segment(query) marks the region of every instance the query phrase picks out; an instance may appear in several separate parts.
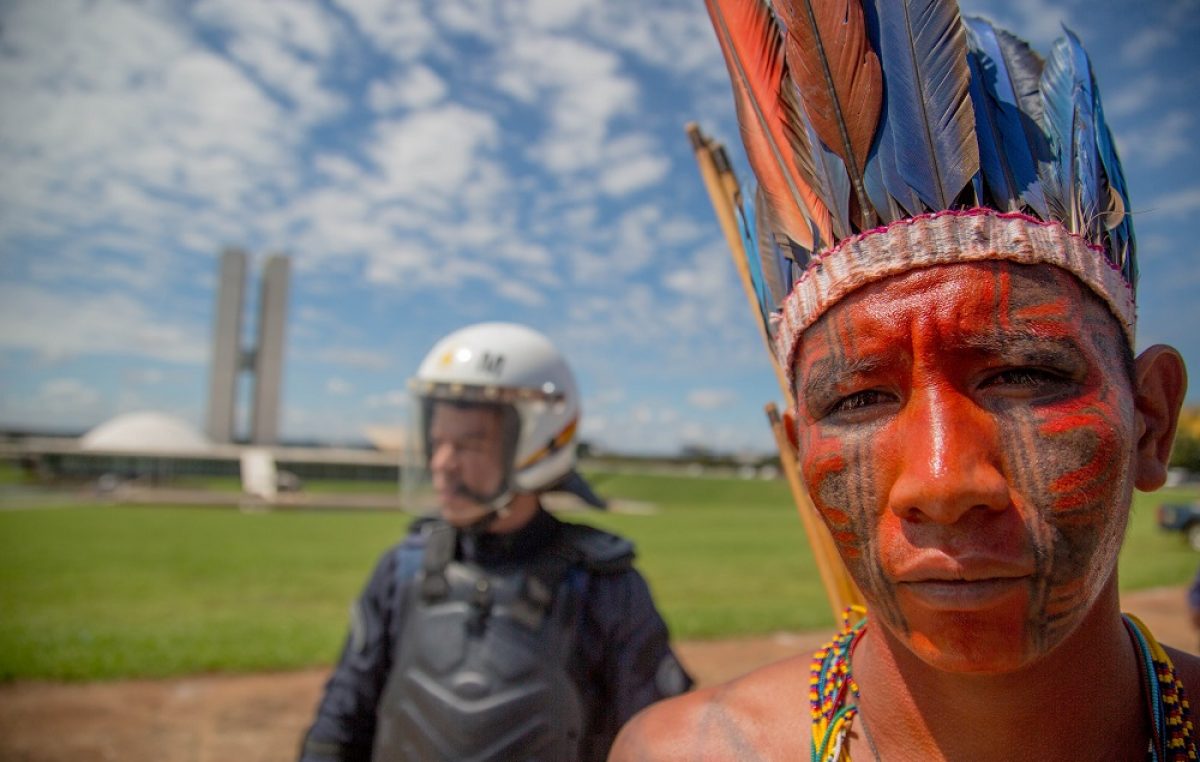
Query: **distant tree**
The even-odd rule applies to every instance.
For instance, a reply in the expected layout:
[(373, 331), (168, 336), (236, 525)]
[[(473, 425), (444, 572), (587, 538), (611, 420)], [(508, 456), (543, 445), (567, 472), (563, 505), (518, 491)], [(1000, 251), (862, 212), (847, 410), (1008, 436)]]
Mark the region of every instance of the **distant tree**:
[(1200, 438), (1200, 406), (1186, 406), (1181, 410), (1179, 422), (1179, 429), (1186, 432), (1195, 438)]
[(1200, 473), (1200, 407), (1189, 407), (1182, 410), (1170, 461), (1170, 467), (1183, 468), (1194, 473)]
[(1177, 434), (1171, 456), (1170, 466), (1174, 468), (1182, 468), (1194, 473), (1200, 473), (1200, 439), (1181, 431)]

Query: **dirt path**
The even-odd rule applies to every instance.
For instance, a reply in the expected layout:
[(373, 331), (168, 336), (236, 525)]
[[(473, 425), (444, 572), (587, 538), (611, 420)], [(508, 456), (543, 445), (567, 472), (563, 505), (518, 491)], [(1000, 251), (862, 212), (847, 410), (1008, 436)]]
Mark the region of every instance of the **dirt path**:
[[(145, 762), (281, 762), (294, 759), (301, 733), (306, 728), (328, 671), (321, 669), (289, 673), (234, 676), (205, 676), (159, 681), (125, 681), (93, 684), (19, 683), (0, 686), (0, 762), (98, 761)], [(681, 658), (703, 686), (722, 681), (769, 662), (816, 649), (830, 633), (821, 631), (709, 642), (678, 643)], [(1141, 617), (1161, 641), (1187, 649), (1196, 648), (1196, 636), (1189, 627), (1184, 588), (1161, 588), (1128, 595), (1123, 602), (1124, 609)]]

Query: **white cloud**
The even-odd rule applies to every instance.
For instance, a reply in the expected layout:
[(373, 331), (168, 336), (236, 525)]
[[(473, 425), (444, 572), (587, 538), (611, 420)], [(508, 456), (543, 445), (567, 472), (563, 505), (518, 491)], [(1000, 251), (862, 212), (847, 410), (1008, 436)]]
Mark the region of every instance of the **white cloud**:
[(695, 389), (688, 393), (687, 398), (688, 403), (694, 407), (704, 410), (713, 410), (728, 407), (737, 401), (738, 395), (733, 390), (727, 389)]
[(370, 395), (366, 398), (365, 403), (368, 408), (383, 408), (406, 407), (412, 404), (412, 398), (408, 391), (403, 389), (394, 389), (383, 393)]
[(38, 392), (38, 399), (49, 404), (75, 408), (89, 408), (97, 404), (101, 397), (97, 390), (81, 381), (73, 378), (57, 378), (46, 381)]
[(320, 3), (302, 3), (291, 0), (261, 0), (251, 3), (234, 0), (203, 0), (191, 9), (194, 17), (224, 35), (226, 48), (233, 59), (246, 68), (272, 91), (283, 96), (301, 121), (312, 122), (331, 117), (346, 106), (340, 95), (322, 85), (320, 62), (328, 60), (345, 33), (337, 17), (324, 11)]
[(1054, 40), (1062, 35), (1062, 23), (1071, 21), (1061, 0), (967, 0), (963, 5), (962, 12), (969, 15), (980, 14), (993, 19), (1003, 27), (1011, 30), (1034, 45), (1036, 49), (1047, 51)]
[(1174, 36), (1167, 27), (1151, 26), (1136, 31), (1127, 38), (1121, 48), (1120, 54), (1123, 62), (1130, 65), (1142, 63), (1157, 51), (1168, 45), (1174, 41)]
[(601, 189), (609, 195), (620, 196), (657, 183), (669, 174), (670, 162), (647, 134), (625, 135), (611, 142), (605, 149), (606, 157), (598, 182)]
[(320, 407), (286, 405), (283, 412), (283, 427), (287, 437), (294, 439), (309, 439), (334, 445), (356, 443), (368, 441), (363, 423), (342, 410), (324, 406)]
[(400, 2), (393, 0), (336, 0), (336, 4), (353, 18), (359, 32), (371, 39), (378, 51), (404, 61), (416, 61), (439, 42), (436, 30), (421, 3), (408, 1)]
[(1191, 114), (1178, 109), (1154, 114), (1153, 118), (1145, 121), (1137, 128), (1117, 136), (1118, 148), (1123, 162), (1127, 165), (1143, 162), (1153, 167), (1160, 167), (1191, 153), (1194, 148), (1194, 120)]
[(603, 415), (588, 415), (583, 418), (580, 427), (580, 435), (582, 440), (591, 440), (603, 434), (608, 427), (608, 421)]
[(645, 3), (640, 0), (607, 0), (598, 6), (589, 30), (615, 48), (628, 51), (656, 66), (689, 76), (703, 71), (714, 79), (720, 79), (727, 89), (727, 77), (710, 21), (701, 4), (687, 1)]
[(1127, 31), (1128, 36), (1120, 50), (1122, 62), (1128, 65), (1146, 64), (1173, 47), (1180, 45), (1192, 45), (1199, 18), (1195, 0), (1175, 0), (1171, 2), (1156, 2), (1146, 6), (1148, 13), (1141, 17), (1148, 25), (1140, 29)]
[(9, 391), (0, 390), (0, 419), (8, 425), (73, 429), (79, 427), (81, 421), (94, 422), (101, 420), (111, 413), (111, 409), (99, 391), (92, 386), (75, 378), (63, 377), (49, 379), (42, 383), (32, 396), (20, 396)]
[(1150, 200), (1142, 214), (1151, 215), (1156, 218), (1161, 217), (1176, 218), (1194, 215), (1200, 211), (1200, 185), (1168, 193)]
[(31, 351), (39, 356), (51, 358), (104, 355), (133, 355), (180, 363), (196, 364), (208, 360), (207, 327), (184, 323), (151, 312), (146, 305), (123, 293), (67, 294), (36, 287), (20, 287), (10, 284), (0, 284), (0, 348)]
[(766, 426), (743, 428), (725, 425), (716, 425), (690, 419), (671, 406), (642, 404), (626, 411), (606, 413), (597, 421), (590, 425), (586, 414), (583, 421), (583, 434), (602, 448), (622, 452), (657, 453), (677, 453), (683, 445), (700, 446), (715, 452), (753, 452), (764, 453), (774, 451), (773, 443)]
[(513, 9), (522, 15), (516, 22), (545, 30), (561, 29), (578, 21), (587, 10), (595, 6), (590, 0), (529, 0)]
[(729, 268), (716, 266), (707, 255), (712, 253), (707, 251), (705, 255), (698, 254), (694, 256), (691, 262), (666, 274), (663, 281), (665, 287), (677, 293), (699, 298), (723, 296), (730, 292), (730, 275)]
[(336, 18), (323, 12), (319, 3), (297, 2), (293, 0), (259, 0), (249, 3), (238, 0), (201, 0), (190, 9), (193, 15), (204, 22), (241, 35), (264, 38), (314, 57), (327, 57), (333, 50)]
[(668, 215), (661, 207), (653, 204), (628, 207), (593, 243), (571, 250), (571, 262), (577, 282), (593, 284), (615, 281), (642, 270), (652, 263), (663, 264), (665, 253), (677, 251), (682, 243), (697, 239), (697, 225), (692, 221), (675, 214)]
[(344, 98), (328, 90), (321, 85), (321, 73), (316, 65), (295, 55), (276, 43), (256, 36), (242, 35), (229, 44), (229, 52), (234, 59), (246, 67), (272, 90), (282, 94), (301, 121), (314, 122), (330, 118), (347, 106)]
[(363, 168), (346, 157), (327, 153), (320, 153), (313, 160), (314, 167), (329, 180), (335, 184), (348, 187), (354, 182), (360, 180), (363, 176)]
[(350, 394), (353, 390), (353, 386), (350, 382), (338, 377), (333, 377), (326, 380), (325, 388), (328, 393), (335, 396), (345, 396)]
[(1157, 76), (1147, 75), (1127, 82), (1119, 89), (1103, 92), (1103, 105), (1105, 116), (1111, 127), (1113, 117), (1132, 117), (1144, 113), (1146, 108), (1162, 99), (1161, 81)]
[(443, 208), (459, 193), (478, 170), (477, 163), (481, 161), (485, 150), (495, 146), (499, 133), (499, 126), (491, 115), (455, 104), (447, 104), (398, 120), (377, 123), (375, 140), (369, 153), (384, 175), (385, 190), (398, 198), (424, 202), (433, 208)]
[(426, 65), (415, 65), (402, 72), (401, 76), (385, 81), (377, 80), (372, 82), (368, 92), (368, 102), (376, 112), (384, 113), (402, 109), (420, 109), (430, 107), (443, 99), (448, 91), (445, 81)]
[(766, 425), (757, 430), (750, 430), (729, 426), (715, 426), (692, 421), (685, 424), (680, 429), (679, 444), (699, 447), (711, 452), (731, 454), (771, 454), (775, 452), (775, 445), (769, 434), (765, 433)]
[(656, 184), (667, 175), (670, 165), (666, 157), (656, 156), (644, 156), (612, 165), (602, 171), (598, 183), (599, 187), (609, 196), (622, 196), (634, 191)]
[(563, 333), (571, 344), (593, 348), (619, 349), (623, 353), (632, 353), (638, 348), (653, 348), (653, 368), (688, 368), (697, 373), (700, 368), (727, 368), (733, 365), (765, 365), (766, 355), (760, 340), (755, 337), (753, 318), (722, 246), (714, 244), (695, 251), (692, 257), (667, 264), (661, 289), (646, 283), (624, 280), (618, 290), (575, 297), (568, 305)]
[(610, 51), (577, 39), (552, 35), (522, 34), (513, 39), (508, 49), (502, 52), (496, 86), (513, 97), (530, 103), (543, 98), (549, 113), (550, 130), (530, 152), (536, 160), (552, 172), (565, 173), (598, 167), (604, 158), (604, 148), (612, 121), (617, 115), (630, 112), (636, 107), (639, 92), (636, 81), (620, 72), (620, 59)]
[(153, 386), (161, 384), (167, 378), (167, 374), (162, 370), (158, 368), (143, 368), (128, 371), (122, 374), (123, 380), (133, 384), (149, 386)]
[(330, 346), (314, 354), (318, 361), (329, 365), (351, 367), (377, 371), (390, 369), (394, 364), (394, 358), (387, 353), (376, 350), (338, 346)]
[(276, 245), (293, 251), (298, 255), (300, 268), (310, 268), (329, 259), (372, 252), (384, 252), (397, 245), (386, 226), (381, 224), (375, 215), (371, 198), (365, 195), (346, 192), (336, 188), (318, 189), (294, 198), (287, 208), (279, 213), (280, 218), (275, 226), (281, 233)]
[(508, 23), (502, 16), (505, 3), (494, 0), (474, 1), (452, 0), (448, 2), (432, 2), (430, 9), (431, 13), (441, 25), (453, 33), (471, 35), (484, 40), (493, 42), (501, 38), (508, 27)]
[[(5, 20), (8, 56), (0, 74), (0, 96), (6, 117), (0, 121), (0, 159), (5, 165), (5, 182), (0, 185), (0, 247), (35, 262), (35, 252), (16, 247), (15, 240), (38, 240), (41, 248), (70, 252), (72, 246), (102, 241), (122, 256), (104, 267), (144, 289), (189, 276), (173, 259), (182, 247), (211, 252), (224, 242), (252, 238), (263, 208), (272, 206), (278, 191), (294, 186), (296, 166), (290, 152), (301, 136), (301, 128), (235, 66), (196, 43), (176, 18), (147, 7), (106, 2), (72, 4), (63, 2), (19, 4)], [(87, 253), (70, 255), (90, 270), (104, 261), (96, 246), (87, 244)], [(70, 276), (38, 264), (40, 276), (50, 282)]]
[(511, 280), (503, 280), (496, 284), (497, 293), (510, 300), (528, 306), (539, 306), (546, 302), (544, 294), (540, 291), (525, 283)]

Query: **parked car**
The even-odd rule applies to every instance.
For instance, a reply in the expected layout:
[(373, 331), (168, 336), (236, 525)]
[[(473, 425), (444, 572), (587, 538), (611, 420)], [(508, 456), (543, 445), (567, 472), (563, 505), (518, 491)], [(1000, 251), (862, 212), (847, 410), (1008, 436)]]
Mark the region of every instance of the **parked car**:
[(1200, 551), (1200, 501), (1184, 504), (1159, 504), (1157, 511), (1158, 524), (1163, 530), (1183, 532), (1189, 545), (1195, 550)]

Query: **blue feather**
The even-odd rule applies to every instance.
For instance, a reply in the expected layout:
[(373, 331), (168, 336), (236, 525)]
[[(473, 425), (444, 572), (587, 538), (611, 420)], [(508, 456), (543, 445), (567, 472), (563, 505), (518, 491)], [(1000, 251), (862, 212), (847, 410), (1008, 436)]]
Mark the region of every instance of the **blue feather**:
[(1040, 81), (1044, 65), (1043, 59), (1023, 40), (1005, 30), (990, 26), (1021, 112), (1025, 115), (1021, 120), (1035, 161), (1048, 161), (1050, 154), (1045, 134), (1042, 128), (1043, 105), (1040, 90)]
[[(924, 209), (917, 196), (900, 175), (895, 158), (895, 145), (892, 135), (889, 101), (885, 83), (884, 99), (876, 132), (864, 171), (864, 183), (868, 196), (884, 224), (921, 213)], [(881, 48), (881, 39), (879, 15), (876, 2), (885, 0), (866, 0), (863, 4), (867, 32), (873, 48), (878, 52)]]
[(790, 120), (788, 136), (795, 164), (802, 177), (829, 211), (834, 241), (839, 240), (851, 234), (852, 230), (849, 215), (849, 179), (844, 163), (839, 156), (826, 149), (808, 115), (801, 94), (793, 84), (787, 84), (785, 94)]
[(886, 107), (895, 149), (895, 163), (901, 175), (926, 206), (933, 210), (949, 209), (980, 168), (969, 89), (970, 78), (964, 28), (954, 0), (877, 0), (882, 66), (885, 76)]
[(864, 181), (873, 204), (885, 223), (924, 212), (924, 207), (914, 191), (904, 180), (898, 169), (889, 117), (885, 102), (876, 139), (869, 156)]
[(1067, 30), (1077, 82), (1076, 94), (1076, 117), (1074, 127), (1074, 149), (1077, 155), (1075, 180), (1081, 226), (1080, 231), (1091, 240), (1100, 240), (1103, 227), (1101, 197), (1095, 106), (1095, 100), (1089, 63), (1085, 52), (1075, 35)]
[(743, 242), (743, 253), (746, 259), (760, 314), (764, 327), (769, 325), (768, 316), (775, 303), (766, 282), (758, 252), (757, 235), (755, 224), (755, 207), (745, 194), (741, 194), (746, 201), (737, 207), (737, 218)]
[[(899, 209), (887, 191), (883, 179), (882, 162), (878, 150), (882, 128), (876, 135), (864, 169), (863, 179), (866, 193), (884, 225), (893, 221), (899, 217)], [(890, 147), (890, 133), (884, 143)]]
[[(1017, 211), (1025, 204), (1044, 220), (1050, 216), (1038, 178), (1038, 161), (1027, 131), (1027, 125), (1036, 128), (1030, 117), (1024, 114), (1002, 48), (990, 23), (980, 18), (967, 18), (971, 73), (971, 95), (974, 108), (981, 163), (986, 183), (999, 208)], [(1040, 139), (1040, 127), (1035, 135)]]
[(1020, 194), (1015, 179), (1009, 169), (1004, 152), (1004, 136), (993, 107), (986, 92), (983, 56), (972, 47), (968, 60), (971, 71), (970, 91), (975, 117), (981, 167), (989, 193), (997, 208), (1008, 211), (1018, 211), (1021, 205)]
[(1134, 254), (1135, 242), (1127, 188), (1113, 138), (1103, 114), (1099, 90), (1089, 60), (1088, 67), (1094, 101), (1097, 147), (1104, 177), (1112, 191), (1119, 199), (1119, 209), (1112, 210), (1113, 203), (1104, 204), (1110, 211), (1105, 215), (1118, 218), (1106, 221), (1105, 226), (1109, 228), (1109, 236), (1113, 244), (1111, 248), (1118, 261), (1114, 262), (1121, 269), (1126, 280), (1132, 287), (1136, 286), (1138, 273)]
[(760, 185), (756, 191), (755, 202), (753, 207), (754, 237), (752, 245), (747, 248), (747, 257), (757, 259), (763, 278), (764, 291), (768, 297), (764, 303), (764, 313), (768, 314), (781, 304), (789, 291), (792, 280), (791, 275), (791, 264), (778, 244), (775, 232), (778, 228), (774, 220), (772, 208), (765, 196), (765, 192)]
[(796, 164), (809, 174), (808, 180), (830, 212), (835, 239), (840, 240), (852, 233), (849, 205), (851, 183), (844, 161), (825, 146), (807, 116), (800, 110), (800, 126), (804, 131), (795, 144), (797, 151), (808, 150), (808, 156), (797, 156)]
[(1067, 36), (1056, 41), (1052, 54), (1043, 71), (1041, 85), (1044, 108), (1044, 124), (1055, 159), (1047, 182), (1056, 190), (1065, 213), (1063, 220), (1069, 229), (1092, 240), (1098, 240), (1100, 227), (1099, 179), (1093, 90), (1090, 67), (1079, 41), (1071, 31), (1065, 29)]
[(841, 224), (845, 232), (838, 234), (839, 239), (852, 234), (849, 202), (850, 204), (851, 180), (843, 160), (835, 153), (825, 146), (813, 132), (811, 136), (814, 146), (814, 156), (817, 166), (823, 169), (824, 176), (828, 178), (829, 198), (827, 202), (835, 225)]

